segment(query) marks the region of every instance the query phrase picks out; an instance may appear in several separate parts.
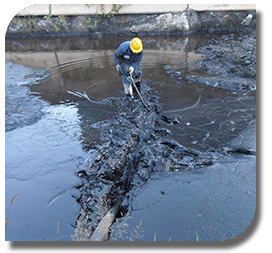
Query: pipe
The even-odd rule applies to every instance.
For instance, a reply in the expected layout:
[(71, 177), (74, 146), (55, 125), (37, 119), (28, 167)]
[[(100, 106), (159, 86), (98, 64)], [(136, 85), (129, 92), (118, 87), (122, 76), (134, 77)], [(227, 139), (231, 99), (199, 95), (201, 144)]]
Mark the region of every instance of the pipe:
[(100, 222), (96, 229), (92, 235), (90, 239), (90, 241), (105, 241), (109, 232), (111, 226), (116, 217), (118, 212), (120, 208), (120, 203), (118, 200), (114, 205), (109, 211), (103, 218)]

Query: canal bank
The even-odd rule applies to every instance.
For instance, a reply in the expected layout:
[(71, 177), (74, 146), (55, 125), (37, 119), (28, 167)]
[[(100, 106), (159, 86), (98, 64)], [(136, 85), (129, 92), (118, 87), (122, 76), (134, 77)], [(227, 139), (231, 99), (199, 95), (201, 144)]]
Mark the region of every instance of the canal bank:
[(239, 4), (235, 5), (231, 4), (205, 5), (188, 4), (156, 5), (131, 5), (127, 4), (123, 5), (119, 4), (83, 5), (52, 5), (33, 5), (19, 12), (11, 21), (7, 29), (6, 36), (9, 37), (43, 36), (86, 35), (99, 38), (105, 35), (141, 35), (164, 34), (168, 35), (173, 34), (185, 34), (193, 32), (234, 31), (242, 31), (251, 30), (256, 28), (256, 14), (255, 5)]

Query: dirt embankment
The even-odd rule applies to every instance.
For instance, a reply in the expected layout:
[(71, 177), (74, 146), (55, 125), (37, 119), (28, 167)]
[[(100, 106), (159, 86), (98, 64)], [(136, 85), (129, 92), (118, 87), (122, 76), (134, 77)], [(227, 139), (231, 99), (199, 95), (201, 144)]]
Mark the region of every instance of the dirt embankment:
[(127, 15), (98, 15), (70, 16), (54, 16), (50, 15), (44, 16), (38, 16), (14, 17), (11, 21), (7, 29), (6, 36), (50, 36), (73, 35), (87, 35), (100, 38), (103, 35), (127, 35), (166, 34), (183, 33), (205, 31), (210, 31), (247, 30), (256, 28), (256, 11), (205, 11), (197, 12), (188, 8), (186, 11), (179, 13), (170, 13), (146, 15), (139, 14)]

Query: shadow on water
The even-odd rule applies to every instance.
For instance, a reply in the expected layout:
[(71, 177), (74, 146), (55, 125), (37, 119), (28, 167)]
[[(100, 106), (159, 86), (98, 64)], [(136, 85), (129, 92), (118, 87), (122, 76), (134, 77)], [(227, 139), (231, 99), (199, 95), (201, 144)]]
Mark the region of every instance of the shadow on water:
[[(174, 240), (193, 240), (196, 229), (202, 231), (202, 240), (223, 240), (231, 238), (243, 231), (252, 218), (252, 212), (246, 213), (247, 219), (231, 232), (224, 234), (210, 219), (217, 210), (213, 208), (208, 209), (204, 201), (206, 193), (210, 205), (221, 199), (215, 193), (222, 176), (221, 172), (213, 174), (211, 169), (206, 172), (193, 172), (205, 166), (211, 165), (222, 156), (223, 149), (243, 131), (254, 122), (256, 115), (255, 96), (254, 92), (240, 91), (236, 92), (209, 87), (186, 79), (189, 74), (208, 75), (203, 68), (197, 68), (196, 63), (203, 56), (195, 53), (196, 49), (209, 44), (212, 35), (202, 34), (195, 34), (188, 36), (163, 36), (143, 37), (144, 49), (142, 90), (144, 98), (152, 109), (151, 113), (146, 112), (138, 99), (133, 102), (125, 100), (121, 80), (117, 73), (111, 56), (124, 38), (120, 37), (104, 37), (100, 40), (83, 37), (23, 39), (6, 39), (6, 61), (14, 63), (9, 67), (16, 69), (21, 64), (27, 67), (46, 69), (46, 73), (41, 80), (30, 82), (19, 88), (27, 89), (24, 96), (34, 100), (38, 97), (44, 104), (38, 106), (34, 103), (32, 112), (42, 112), (35, 124), (27, 126), (14, 124), (13, 130), (6, 133), (7, 145), (6, 177), (9, 182), (6, 187), (6, 203), (12, 194), (11, 189), (18, 179), (22, 183), (18, 190), (22, 195), (26, 193), (29, 186), (33, 184), (33, 199), (26, 198), (29, 203), (38, 199), (41, 192), (48, 192), (44, 200), (33, 211), (50, 213), (45, 220), (26, 224), (29, 219), (26, 213), (18, 217), (18, 225), (23, 223), (26, 228), (41, 226), (49, 219), (45, 235), (34, 236), (32, 232), (18, 231), (26, 234), (23, 238), (13, 233), (17, 228), (16, 222), (6, 236), (6, 240), (56, 240), (58, 235), (53, 232), (59, 219), (66, 223), (61, 240), (70, 240), (74, 225), (78, 228), (85, 223), (80, 232), (85, 231), (85, 235), (78, 235), (75, 239), (86, 239), (87, 224), (93, 230), (103, 215), (116, 201), (122, 201), (121, 212), (127, 213), (129, 209), (134, 210), (135, 221), (131, 226), (139, 223), (138, 217), (143, 215), (152, 222), (151, 216), (152, 208), (163, 199), (170, 202), (179, 197), (179, 191), (196, 199), (189, 205), (190, 199), (183, 199), (188, 205), (182, 213), (174, 215), (159, 228), (155, 224), (143, 225), (147, 235), (140, 240), (150, 240), (156, 231), (162, 235), (165, 241), (168, 235), (174, 233)], [(184, 67), (173, 78), (168, 76), (163, 68), (167, 65), (173, 67)], [(22, 175), (17, 167), (41, 167), (37, 170), (28, 169), (29, 174)], [(68, 217), (54, 216), (58, 209), (65, 209)], [(173, 229), (171, 224), (180, 221), (185, 230)], [(177, 202), (170, 211), (175, 212), (184, 206)], [(124, 223), (120, 222), (113, 228), (117, 231), (124, 229)], [(230, 230), (227, 224), (220, 222), (220, 218), (217, 214), (217, 224)], [(234, 210), (234, 220), (239, 219), (238, 215), (245, 210)], [(219, 192), (229, 191), (229, 184), (224, 184)], [(213, 235), (208, 222), (212, 223), (218, 236)], [(210, 189), (204, 185), (212, 180), (214, 182)], [(67, 183), (59, 183), (60, 178), (68, 179)], [(81, 206), (80, 215), (75, 213), (79, 211), (76, 202)], [(221, 209), (228, 210), (227, 205), (221, 205)], [(195, 214), (199, 224), (191, 212), (195, 208)], [(16, 152), (20, 152), (20, 157), (11, 162), (17, 156)], [(205, 189), (201, 195), (201, 184)], [(22, 149), (18, 143), (25, 143)], [(29, 79), (30, 74), (21, 78)], [(14, 210), (14, 216), (19, 214)], [(25, 156), (29, 161), (24, 162)], [(223, 216), (229, 212), (224, 211)]]

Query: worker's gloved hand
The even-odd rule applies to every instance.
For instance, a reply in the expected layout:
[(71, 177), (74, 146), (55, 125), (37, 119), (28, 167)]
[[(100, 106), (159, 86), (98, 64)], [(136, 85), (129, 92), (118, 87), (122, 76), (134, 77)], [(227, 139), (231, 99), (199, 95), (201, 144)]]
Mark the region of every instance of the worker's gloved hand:
[(129, 73), (132, 74), (134, 71), (134, 67), (131, 66), (129, 69)]
[(124, 74), (123, 73), (121, 66), (118, 64), (117, 66), (116, 64), (116, 68), (118, 72), (118, 73), (120, 76)]
[(131, 68), (130, 66), (126, 74), (128, 76), (132, 75), (134, 71), (134, 69), (131, 65)]

